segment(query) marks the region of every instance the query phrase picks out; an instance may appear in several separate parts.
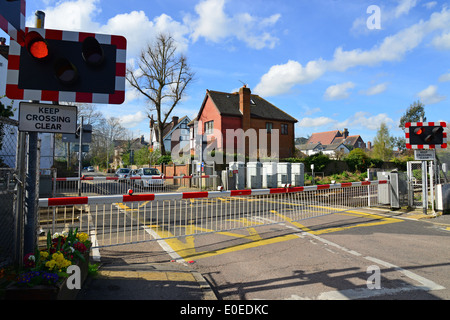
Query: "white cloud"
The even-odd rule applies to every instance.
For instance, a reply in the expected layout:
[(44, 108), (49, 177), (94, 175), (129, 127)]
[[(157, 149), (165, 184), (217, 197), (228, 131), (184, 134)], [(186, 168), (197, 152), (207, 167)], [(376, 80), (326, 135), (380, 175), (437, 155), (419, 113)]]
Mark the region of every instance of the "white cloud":
[(322, 76), (325, 71), (324, 60), (310, 61), (306, 66), (302, 66), (298, 61), (289, 60), (286, 64), (272, 66), (268, 72), (262, 77), (260, 83), (255, 87), (254, 92), (261, 95), (270, 96), (286, 93), (296, 84), (304, 84), (312, 82), (321, 76)]
[(331, 125), (337, 123), (337, 121), (328, 117), (325, 117), (321, 116), (323, 117), (311, 118), (307, 117), (302, 119), (299, 121), (298, 126), (302, 128), (303, 127), (326, 127), (327, 125)]
[(131, 128), (136, 127), (141, 124), (141, 122), (147, 119), (147, 115), (141, 111), (138, 111), (138, 112), (134, 114), (130, 114), (118, 117), (122, 126), (126, 128)]
[(427, 35), (436, 30), (446, 30), (450, 24), (450, 10), (446, 7), (440, 12), (434, 12), (427, 21), (421, 21), (392, 35), (385, 38), (380, 44), (375, 46), (368, 50), (363, 50), (359, 48), (347, 51), (340, 47), (336, 48), (332, 60), (327, 61), (320, 59), (309, 61), (304, 68), (299, 62), (292, 60), (283, 65), (276, 65), (270, 68), (268, 72), (261, 77), (260, 83), (256, 86), (258, 93), (263, 96), (274, 96), (288, 92), (295, 85), (313, 82), (319, 78), (328, 71), (333, 71), (344, 72), (351, 68), (362, 66), (374, 66), (384, 62), (392, 62), (402, 60), (407, 53), (419, 46)]
[(446, 73), (448, 74), (444, 74), (439, 77), (438, 81), (441, 82), (446, 82), (450, 81), (450, 73)]
[(365, 129), (377, 131), (383, 121), (390, 128), (394, 127), (395, 121), (386, 114), (382, 113), (376, 115), (372, 115), (368, 112), (361, 112), (356, 113), (352, 116), (342, 121), (323, 116), (314, 118), (307, 117), (300, 120), (298, 124), (298, 128), (315, 128), (315, 131), (320, 132), (331, 130), (338, 128), (352, 128), (352, 130), (359, 129)]
[(430, 1), (432, 2), (428, 2), (422, 5), (427, 9), (431, 9), (437, 5), (437, 2), (435, 1)]
[[(72, 0), (74, 1), (57, 2), (55, 5), (46, 7), (44, 11), (45, 13), (45, 21), (44, 28), (49, 29), (72, 30), (94, 32), (101, 26), (98, 23), (94, 22), (94, 17), (102, 11), (98, 7), (100, 0)], [(35, 18), (32, 14), (27, 20), (26, 25), (31, 27), (35, 27)]]
[(138, 55), (145, 46), (153, 41), (156, 35), (161, 32), (169, 32), (173, 37), (179, 50), (183, 51), (187, 50), (188, 40), (187, 41), (188, 28), (182, 25), (178, 22), (174, 20), (169, 16), (165, 14), (155, 17), (151, 22), (144, 11), (133, 11), (129, 13), (120, 14), (108, 20), (108, 22), (100, 29), (102, 33), (124, 35), (127, 39), (127, 55), (132, 57)]
[(450, 50), (450, 32), (448, 33), (444, 33), (441, 35), (440, 36), (436, 36), (432, 41), (433, 46), (440, 50)]
[(388, 127), (392, 127), (395, 122), (387, 114), (383, 113), (376, 115), (372, 115), (368, 112), (361, 111), (356, 113), (348, 119), (337, 123), (337, 127), (362, 128), (372, 130), (378, 130), (378, 129), (383, 121)]
[(266, 47), (273, 48), (279, 40), (270, 33), (269, 28), (273, 27), (282, 16), (279, 14), (275, 14), (267, 18), (254, 17), (248, 13), (238, 13), (232, 16), (228, 15), (225, 11), (226, 0), (204, 0), (196, 5), (195, 10), (198, 16), (186, 15), (183, 22), (192, 29), (191, 37), (195, 43), (199, 38), (203, 38), (208, 41), (217, 42), (223, 41), (230, 37), (234, 37), (241, 41), (245, 42), (250, 48), (261, 49)]
[(382, 83), (369, 88), (367, 90), (363, 90), (359, 92), (362, 94), (367, 95), (369, 96), (379, 94), (383, 92), (387, 89), (387, 83)]
[(347, 90), (355, 88), (355, 84), (351, 82), (347, 82), (345, 83), (333, 85), (327, 88), (324, 97), (327, 100), (338, 100), (348, 98), (350, 94)]
[(399, 3), (399, 5), (395, 8), (394, 13), (394, 17), (397, 18), (403, 15), (408, 14), (410, 10), (416, 6), (418, 1), (416, 0), (400, 0)]
[[(201, 37), (213, 42), (217, 42), (234, 38), (246, 43), (248, 47), (256, 49), (273, 48), (278, 42), (271, 29), (280, 20), (281, 14), (274, 14), (268, 17), (257, 17), (244, 12), (236, 14), (231, 16), (225, 13), (225, 5), (227, 0), (203, 0), (195, 6), (196, 15), (186, 14), (182, 21), (177, 21), (165, 13), (150, 19), (144, 11), (132, 11), (128, 13), (119, 14), (109, 19), (104, 26), (94, 20), (101, 11), (100, 6), (100, 0), (70, 0), (68, 1), (45, 1), (47, 7), (43, 10), (46, 14), (45, 28), (121, 35), (127, 38), (127, 48), (128, 56), (137, 55), (147, 43), (152, 41), (157, 33), (168, 32), (174, 37), (178, 48), (182, 51), (187, 51), (190, 39), (196, 41)], [(36, 18), (32, 17), (27, 20), (27, 26), (34, 26)]]
[(419, 92), (417, 95), (423, 102), (425, 104), (433, 104), (438, 103), (446, 99), (446, 97), (444, 96), (439, 95), (437, 91), (437, 86), (431, 85), (425, 89)]

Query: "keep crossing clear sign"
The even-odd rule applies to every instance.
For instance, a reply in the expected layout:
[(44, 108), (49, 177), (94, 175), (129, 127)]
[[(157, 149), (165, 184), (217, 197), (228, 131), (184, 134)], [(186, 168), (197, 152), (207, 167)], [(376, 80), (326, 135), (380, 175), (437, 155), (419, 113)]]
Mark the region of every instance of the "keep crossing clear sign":
[(19, 106), (19, 131), (51, 133), (75, 133), (77, 126), (77, 107), (36, 103), (21, 102)]
[(420, 149), (418, 150), (414, 150), (414, 152), (415, 160), (428, 161), (434, 161), (435, 159), (435, 150), (433, 149)]

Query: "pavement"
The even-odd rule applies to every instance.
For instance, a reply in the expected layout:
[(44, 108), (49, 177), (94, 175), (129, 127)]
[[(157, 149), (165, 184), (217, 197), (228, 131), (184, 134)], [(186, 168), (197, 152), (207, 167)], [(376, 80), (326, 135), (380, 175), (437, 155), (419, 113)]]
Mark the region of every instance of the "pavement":
[(123, 265), (116, 265), (113, 263), (100, 264), (98, 272), (95, 276), (89, 276), (83, 285), (77, 296), (77, 300), (201, 300), (217, 300), (216, 296), (208, 283), (202, 275), (188, 266), (177, 262), (169, 262), (167, 263), (142, 263)]
[[(197, 300), (201, 301), (210, 300), (218, 300), (210, 285), (201, 274), (184, 261), (180, 262), (164, 260), (155, 262), (147, 257), (153, 254), (144, 244), (136, 244), (127, 248), (123, 246), (119, 249), (109, 248), (105, 257), (102, 256), (97, 275), (88, 277), (77, 296), (77, 300)], [(419, 211), (392, 211), (380, 210), (387, 215), (409, 219), (426, 221), (450, 230), (450, 214), (424, 214)], [(135, 258), (138, 252), (139, 258)]]

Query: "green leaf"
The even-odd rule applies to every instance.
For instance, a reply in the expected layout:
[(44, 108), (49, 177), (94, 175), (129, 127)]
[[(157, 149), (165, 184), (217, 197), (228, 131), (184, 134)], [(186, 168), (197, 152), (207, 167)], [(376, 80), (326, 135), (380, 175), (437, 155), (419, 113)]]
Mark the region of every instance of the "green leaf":
[(84, 255), (79, 252), (78, 250), (75, 250), (74, 253), (75, 256), (79, 258), (82, 262), (86, 262)]

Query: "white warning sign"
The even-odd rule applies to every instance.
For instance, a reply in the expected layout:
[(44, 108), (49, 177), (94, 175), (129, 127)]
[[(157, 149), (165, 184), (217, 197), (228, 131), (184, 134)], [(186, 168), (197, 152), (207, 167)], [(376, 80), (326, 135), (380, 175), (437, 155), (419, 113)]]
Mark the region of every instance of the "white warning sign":
[(54, 133), (75, 133), (77, 126), (77, 107), (72, 106), (68, 106), (45, 104), (21, 102), (19, 106), (19, 131)]

